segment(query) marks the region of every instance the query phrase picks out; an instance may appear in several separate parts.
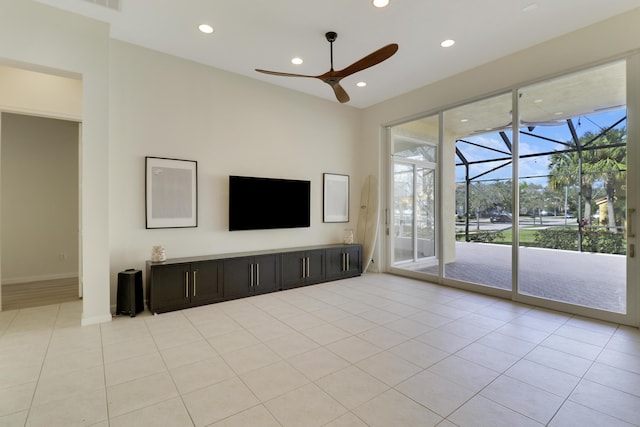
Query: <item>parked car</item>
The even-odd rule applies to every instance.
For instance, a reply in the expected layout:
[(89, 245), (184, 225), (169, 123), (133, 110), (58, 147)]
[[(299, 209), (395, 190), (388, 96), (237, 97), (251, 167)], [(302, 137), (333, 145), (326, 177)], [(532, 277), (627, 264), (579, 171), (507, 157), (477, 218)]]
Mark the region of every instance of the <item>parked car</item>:
[(490, 217), (490, 222), (493, 223), (511, 223), (512, 221), (512, 216), (509, 214), (499, 214)]

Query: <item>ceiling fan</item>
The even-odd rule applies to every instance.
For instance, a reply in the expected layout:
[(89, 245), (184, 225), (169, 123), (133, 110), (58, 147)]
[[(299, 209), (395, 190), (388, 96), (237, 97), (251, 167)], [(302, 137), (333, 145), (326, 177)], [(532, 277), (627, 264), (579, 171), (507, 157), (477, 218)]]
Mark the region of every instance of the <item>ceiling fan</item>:
[(398, 49), (398, 44), (393, 43), (385, 46), (360, 59), (344, 69), (335, 71), (333, 67), (333, 43), (337, 38), (337, 32), (330, 31), (325, 34), (326, 39), (330, 44), (331, 65), (330, 70), (320, 75), (306, 75), (280, 72), (256, 69), (257, 72), (273, 75), (291, 77), (298, 77), (317, 78), (331, 86), (339, 102), (345, 103), (351, 100), (349, 96), (339, 83), (341, 79), (375, 65), (386, 60), (396, 53)]

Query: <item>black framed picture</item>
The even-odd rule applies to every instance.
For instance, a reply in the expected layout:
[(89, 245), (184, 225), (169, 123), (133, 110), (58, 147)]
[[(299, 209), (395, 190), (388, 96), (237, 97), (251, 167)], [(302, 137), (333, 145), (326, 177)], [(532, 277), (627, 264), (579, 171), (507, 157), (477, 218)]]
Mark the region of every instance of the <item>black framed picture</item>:
[(146, 175), (145, 197), (146, 201), (146, 228), (172, 228), (197, 227), (197, 161), (150, 157), (145, 157)]

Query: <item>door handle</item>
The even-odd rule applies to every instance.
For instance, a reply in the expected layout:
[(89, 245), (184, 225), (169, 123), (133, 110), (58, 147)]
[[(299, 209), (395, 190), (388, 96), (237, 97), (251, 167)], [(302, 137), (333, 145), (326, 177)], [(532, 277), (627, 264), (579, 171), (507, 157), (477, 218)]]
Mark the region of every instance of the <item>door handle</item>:
[(194, 270), (193, 273), (193, 295), (195, 298), (196, 294), (197, 280), (196, 278), (197, 272), (199, 270)]
[(260, 264), (256, 264), (256, 286), (260, 286)]
[(185, 298), (188, 299), (189, 297), (189, 272), (185, 272)]

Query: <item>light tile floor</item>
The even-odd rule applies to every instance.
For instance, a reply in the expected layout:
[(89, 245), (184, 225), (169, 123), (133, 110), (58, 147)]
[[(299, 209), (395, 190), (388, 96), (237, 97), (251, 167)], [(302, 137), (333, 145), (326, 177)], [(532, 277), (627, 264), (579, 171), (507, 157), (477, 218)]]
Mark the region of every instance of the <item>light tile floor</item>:
[(388, 275), (368, 274), (360, 277), (154, 316), (144, 312), (134, 318), (116, 317), (109, 323), (80, 328), (81, 303), (71, 303), (0, 313), (0, 426), (166, 426), (170, 427), (191, 426), (382, 426), (493, 426), (640, 426), (640, 332), (635, 329), (513, 303), (481, 295)]

